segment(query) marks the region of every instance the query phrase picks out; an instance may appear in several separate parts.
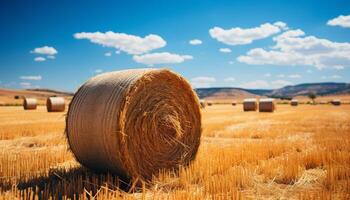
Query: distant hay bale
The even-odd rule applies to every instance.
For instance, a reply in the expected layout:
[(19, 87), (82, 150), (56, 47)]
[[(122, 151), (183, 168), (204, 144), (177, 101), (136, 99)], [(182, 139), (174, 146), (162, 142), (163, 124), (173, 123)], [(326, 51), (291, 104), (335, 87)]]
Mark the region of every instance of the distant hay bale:
[(292, 99), (290, 103), (291, 106), (298, 106), (299, 102), (297, 99)]
[(24, 110), (35, 110), (37, 107), (37, 99), (33, 98), (25, 98), (24, 96), (23, 103)]
[(265, 98), (267, 99), (260, 99), (259, 102), (259, 112), (274, 112), (275, 108), (275, 103), (274, 99), (270, 98)]
[(63, 112), (65, 109), (65, 99), (62, 97), (49, 97), (48, 99), (47, 97), (46, 108), (47, 106), (47, 111), (50, 112)]
[(207, 101), (207, 105), (209, 106), (212, 106), (213, 104), (213, 102), (211, 101)]
[(232, 106), (235, 106), (237, 103), (237, 101), (232, 101)]
[(339, 99), (333, 99), (331, 102), (331, 104), (337, 106), (341, 105), (341, 100)]
[(243, 110), (246, 111), (256, 111), (257, 109), (257, 100), (254, 98), (247, 98), (249, 99), (244, 99), (243, 104)]
[(15, 94), (14, 99), (21, 99), (22, 97), (18, 95), (16, 95)]
[(164, 169), (177, 170), (179, 166), (188, 165), (195, 157), (200, 143), (201, 129), (201, 120), (200, 103), (197, 96), (187, 81), (179, 75), (165, 69), (133, 69), (102, 74), (92, 78), (80, 87), (71, 101), (67, 114), (66, 125), (66, 132), (70, 148), (79, 162), (86, 167), (99, 171), (107, 171), (132, 179), (150, 180), (153, 175)]
[(199, 100), (201, 108), (205, 108), (206, 106), (206, 101), (204, 99), (200, 99), (200, 102)]

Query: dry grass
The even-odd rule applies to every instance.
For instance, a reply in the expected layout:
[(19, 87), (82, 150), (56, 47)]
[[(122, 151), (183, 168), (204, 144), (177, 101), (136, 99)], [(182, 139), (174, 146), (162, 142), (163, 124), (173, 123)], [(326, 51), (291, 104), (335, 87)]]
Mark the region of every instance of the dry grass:
[(98, 174), (85, 169), (75, 162), (67, 147), (64, 135), (64, 113), (47, 113), (43, 106), (36, 111), (24, 111), (19, 107), (0, 107), (0, 199), (28, 198), (70, 198), (127, 199), (287, 199), (350, 199), (350, 104), (337, 107), (329, 105), (301, 105), (297, 107), (286, 105), (277, 105), (276, 113), (242, 112), (242, 105), (214, 105), (203, 110), (204, 131), (201, 145), (196, 160), (189, 167), (183, 168), (177, 173), (165, 171), (154, 177), (152, 182), (140, 188), (136, 188), (109, 174)]

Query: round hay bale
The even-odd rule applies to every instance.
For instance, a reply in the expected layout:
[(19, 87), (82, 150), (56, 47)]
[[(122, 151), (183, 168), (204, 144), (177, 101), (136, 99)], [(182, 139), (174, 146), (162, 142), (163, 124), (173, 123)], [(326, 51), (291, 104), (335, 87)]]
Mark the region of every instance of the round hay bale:
[(248, 111), (256, 111), (257, 109), (257, 100), (254, 98), (247, 98), (249, 99), (244, 99), (243, 104), (243, 109), (245, 112)]
[(200, 102), (199, 100), (201, 108), (203, 108), (203, 110), (206, 106), (206, 101), (202, 99), (200, 99)]
[(232, 106), (235, 106), (237, 103), (237, 101), (232, 101)]
[(24, 110), (35, 110), (37, 107), (37, 99), (33, 98), (24, 98), (23, 100), (23, 104)]
[(63, 112), (65, 109), (65, 99), (62, 97), (49, 97), (48, 99), (47, 97), (46, 108), (47, 106), (47, 111), (50, 112)]
[(274, 112), (275, 108), (275, 104), (274, 99), (268, 98), (264, 99), (260, 99), (259, 102), (259, 112)]
[(290, 103), (291, 106), (298, 106), (299, 103), (297, 99), (292, 99)]
[(341, 100), (339, 99), (333, 99), (331, 102), (332, 105), (339, 106), (341, 105)]
[(79, 88), (72, 100), (68, 110), (66, 122), (66, 132), (70, 149), (81, 164), (91, 169), (99, 171), (108, 171), (126, 178), (149, 180), (162, 169), (168, 169), (177, 170), (180, 165), (187, 165), (194, 159), (200, 143), (201, 131), (201, 119), (200, 104), (197, 96), (187, 81), (180, 76), (166, 69), (133, 69), (102, 74), (92, 78)]
[(208, 102), (207, 100), (207, 105), (210, 106), (214, 105), (213, 104), (213, 102), (209, 100)]

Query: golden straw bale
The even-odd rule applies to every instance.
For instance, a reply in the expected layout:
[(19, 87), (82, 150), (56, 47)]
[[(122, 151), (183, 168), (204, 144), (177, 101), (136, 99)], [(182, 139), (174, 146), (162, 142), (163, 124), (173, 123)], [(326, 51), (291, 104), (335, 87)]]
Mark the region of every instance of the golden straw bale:
[(243, 104), (243, 110), (246, 111), (256, 111), (257, 109), (257, 100), (254, 98), (247, 98), (249, 99), (244, 99)]
[(100, 171), (107, 171), (132, 179), (150, 180), (153, 175), (164, 169), (171, 169), (176, 170), (182, 165), (186, 165), (195, 158), (200, 142), (201, 130), (201, 116), (199, 99), (187, 81), (181, 76), (166, 69), (132, 69), (101, 74), (91, 79), (81, 86), (71, 101), (67, 114), (66, 125), (66, 132), (69, 145), (77, 160), (86, 167)]
[(23, 100), (23, 106), (24, 110), (35, 110), (37, 107), (37, 99), (33, 98), (28, 98), (24, 97)]
[(47, 98), (46, 107), (47, 105), (47, 111), (50, 112), (63, 112), (65, 109), (65, 99), (62, 97), (51, 97)]
[(265, 98), (267, 99), (260, 99), (259, 102), (259, 112), (274, 112), (275, 108), (275, 103), (274, 99), (270, 98)]

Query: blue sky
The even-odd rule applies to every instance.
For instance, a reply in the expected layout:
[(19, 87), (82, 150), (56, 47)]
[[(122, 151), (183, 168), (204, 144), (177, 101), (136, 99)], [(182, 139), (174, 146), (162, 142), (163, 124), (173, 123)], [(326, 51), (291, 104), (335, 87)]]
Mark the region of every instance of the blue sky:
[(158, 67), (167, 67), (183, 75), (196, 87), (207, 87), (222, 86), (266, 89), (307, 82), (350, 82), (350, 1), (231, 1), (112, 1), (24, 1), (0, 1), (0, 35), (0, 87), (13, 88), (31, 88), (38, 87), (70, 91), (74, 91), (89, 78), (99, 73), (130, 68)]

